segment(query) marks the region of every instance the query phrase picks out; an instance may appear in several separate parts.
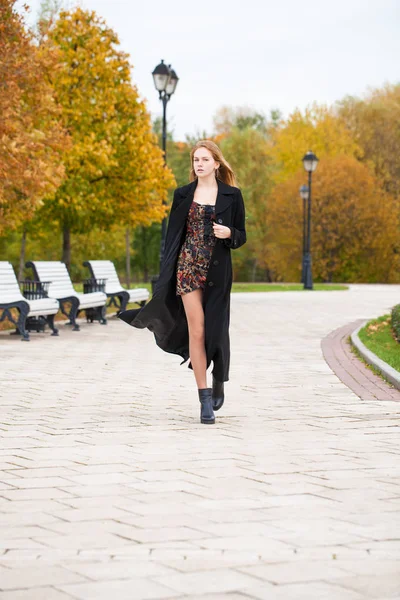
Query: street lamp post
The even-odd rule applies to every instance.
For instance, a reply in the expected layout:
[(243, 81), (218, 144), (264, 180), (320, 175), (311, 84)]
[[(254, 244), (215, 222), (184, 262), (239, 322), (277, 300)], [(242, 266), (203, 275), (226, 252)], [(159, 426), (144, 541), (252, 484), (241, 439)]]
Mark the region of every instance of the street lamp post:
[(307, 214), (306, 239), (304, 257), (304, 289), (312, 290), (313, 288), (312, 268), (311, 255), (311, 209), (312, 187), (312, 173), (317, 169), (318, 159), (313, 152), (309, 151), (305, 155), (302, 160), (305, 169), (308, 173), (308, 191)]
[(302, 266), (301, 283), (305, 283), (305, 264), (306, 242), (307, 237), (306, 218), (306, 212), (307, 202), (309, 195), (309, 189), (307, 185), (302, 185), (299, 190), (300, 196), (303, 201), (303, 225), (302, 248)]
[[(175, 92), (179, 78), (177, 77), (176, 73), (171, 67), (171, 65), (166, 65), (162, 59), (161, 63), (157, 65), (152, 73), (154, 82), (156, 89), (159, 93), (159, 98), (162, 102), (163, 106), (162, 135), (162, 145), (164, 156), (164, 161), (166, 165), (167, 134), (167, 124), (166, 113), (167, 105), (171, 97)], [(166, 217), (164, 217), (162, 222), (161, 231), (161, 238), (159, 258), (160, 268), (163, 260), (165, 246), (165, 242), (167, 223)], [(158, 276), (152, 277), (152, 286), (154, 292), (154, 285), (158, 278)]]

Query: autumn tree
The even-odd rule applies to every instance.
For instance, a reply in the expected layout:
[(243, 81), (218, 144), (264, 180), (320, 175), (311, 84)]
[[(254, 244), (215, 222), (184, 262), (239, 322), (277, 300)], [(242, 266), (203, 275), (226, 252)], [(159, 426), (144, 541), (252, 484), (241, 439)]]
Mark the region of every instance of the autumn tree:
[(104, 229), (117, 222), (132, 227), (161, 220), (166, 211), (162, 201), (167, 197), (168, 188), (173, 185), (173, 175), (164, 165), (163, 157), (151, 128), (150, 118), (145, 105), (131, 81), (131, 70), (127, 55), (118, 48), (119, 41), (116, 35), (96, 13), (77, 9), (71, 12), (62, 12), (47, 34), (49, 41), (59, 53), (60, 68), (55, 72), (52, 80), (57, 100), (62, 107), (62, 120), (72, 139), (73, 144), (65, 159), (66, 178), (61, 187), (46, 202), (40, 217), (58, 222), (63, 234), (63, 260), (70, 265), (71, 232), (86, 232), (95, 226)]
[(372, 165), (376, 175), (386, 190), (390, 193), (400, 197), (400, 84), (395, 85), (388, 85), (381, 89), (372, 90), (364, 99), (348, 97), (338, 103), (338, 115), (347, 128), (353, 138), (362, 149), (363, 153), (362, 160)]
[(271, 158), (276, 166), (275, 178), (276, 182), (282, 182), (296, 173), (301, 165), (301, 159), (307, 151), (312, 150), (321, 161), (326, 157), (332, 157), (342, 155), (361, 157), (362, 151), (354, 137), (342, 120), (337, 117), (334, 110), (323, 106), (314, 105), (303, 112), (296, 110), (285, 120), (281, 120), (280, 124), (272, 130)]
[(56, 58), (54, 53), (44, 52), (33, 43), (32, 35), (25, 29), (22, 17), (15, 11), (15, 0), (1, 0), (0, 5), (0, 234), (17, 227), (22, 223), (32, 218), (35, 211), (41, 204), (44, 196), (55, 191), (62, 181), (64, 170), (62, 163), (62, 151), (68, 144), (67, 136), (61, 124), (59, 111), (47, 75), (49, 71), (56, 69)]
[[(399, 256), (395, 251), (398, 229), (394, 198), (383, 190), (378, 179), (366, 166), (350, 156), (338, 155), (321, 161), (313, 179), (312, 212), (312, 241), (313, 275), (316, 280), (330, 282), (335, 281), (392, 282), (398, 280)], [(279, 278), (291, 281), (299, 280), (301, 271), (302, 216), (302, 202), (299, 196), (299, 187), (304, 181), (304, 173), (300, 171), (291, 178), (275, 187), (268, 220), (271, 234), (270, 247), (271, 260)]]

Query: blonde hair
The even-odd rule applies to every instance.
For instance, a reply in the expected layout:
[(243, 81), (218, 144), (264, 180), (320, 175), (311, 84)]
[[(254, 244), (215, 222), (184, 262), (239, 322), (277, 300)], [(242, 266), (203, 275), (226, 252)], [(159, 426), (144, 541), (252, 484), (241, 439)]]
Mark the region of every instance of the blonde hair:
[(220, 165), (216, 172), (216, 178), (221, 181), (232, 186), (237, 186), (235, 175), (231, 167), (224, 157), (219, 147), (212, 140), (200, 140), (195, 144), (190, 153), (191, 166), (189, 178), (191, 182), (197, 179), (193, 166), (194, 154), (199, 148), (205, 148), (210, 151), (215, 161), (219, 163)]

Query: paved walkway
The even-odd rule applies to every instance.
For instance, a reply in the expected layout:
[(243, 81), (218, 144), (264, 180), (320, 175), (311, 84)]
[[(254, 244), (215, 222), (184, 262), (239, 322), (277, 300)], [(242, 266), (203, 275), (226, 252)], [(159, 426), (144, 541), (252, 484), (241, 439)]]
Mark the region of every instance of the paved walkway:
[(361, 400), (332, 373), (322, 356), (321, 341), (329, 332), (356, 319), (378, 316), (400, 300), (400, 286), (353, 286), (349, 292), (241, 294), (233, 295), (232, 326), (232, 371), (225, 404), (214, 426), (199, 425), (199, 408), (191, 372), (177, 358), (158, 351), (149, 332), (134, 330), (113, 319), (107, 327), (83, 324), (81, 332), (61, 331), (60, 338), (33, 334), (30, 344), (5, 335), (0, 335), (0, 437), (0, 600), (145, 600), (178, 599), (359, 600), (400, 598), (400, 485), (399, 404), (393, 401)]

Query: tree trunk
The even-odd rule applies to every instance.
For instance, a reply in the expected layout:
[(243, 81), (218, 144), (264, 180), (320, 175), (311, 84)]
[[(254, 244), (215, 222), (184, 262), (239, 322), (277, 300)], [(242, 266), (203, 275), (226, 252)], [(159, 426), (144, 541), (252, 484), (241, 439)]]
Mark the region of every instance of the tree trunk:
[(126, 248), (126, 284), (128, 288), (130, 287), (131, 277), (131, 269), (130, 242), (130, 227), (126, 228), (125, 236)]
[(25, 259), (26, 247), (26, 243), (27, 233), (26, 226), (23, 227), (21, 242), (20, 253), (19, 264), (18, 277), (18, 281), (22, 280), (24, 276)]
[(256, 259), (254, 260), (253, 261), (251, 273), (251, 281), (254, 283), (256, 279), (257, 261)]
[(63, 231), (63, 246), (62, 261), (66, 264), (68, 271), (70, 271), (71, 261), (71, 236), (70, 229), (66, 226), (64, 226)]
[(143, 272), (143, 277), (145, 282), (149, 282), (149, 274), (148, 253), (148, 249), (147, 238), (148, 240), (147, 232), (146, 228), (142, 227), (141, 236), (142, 246), (142, 250)]

